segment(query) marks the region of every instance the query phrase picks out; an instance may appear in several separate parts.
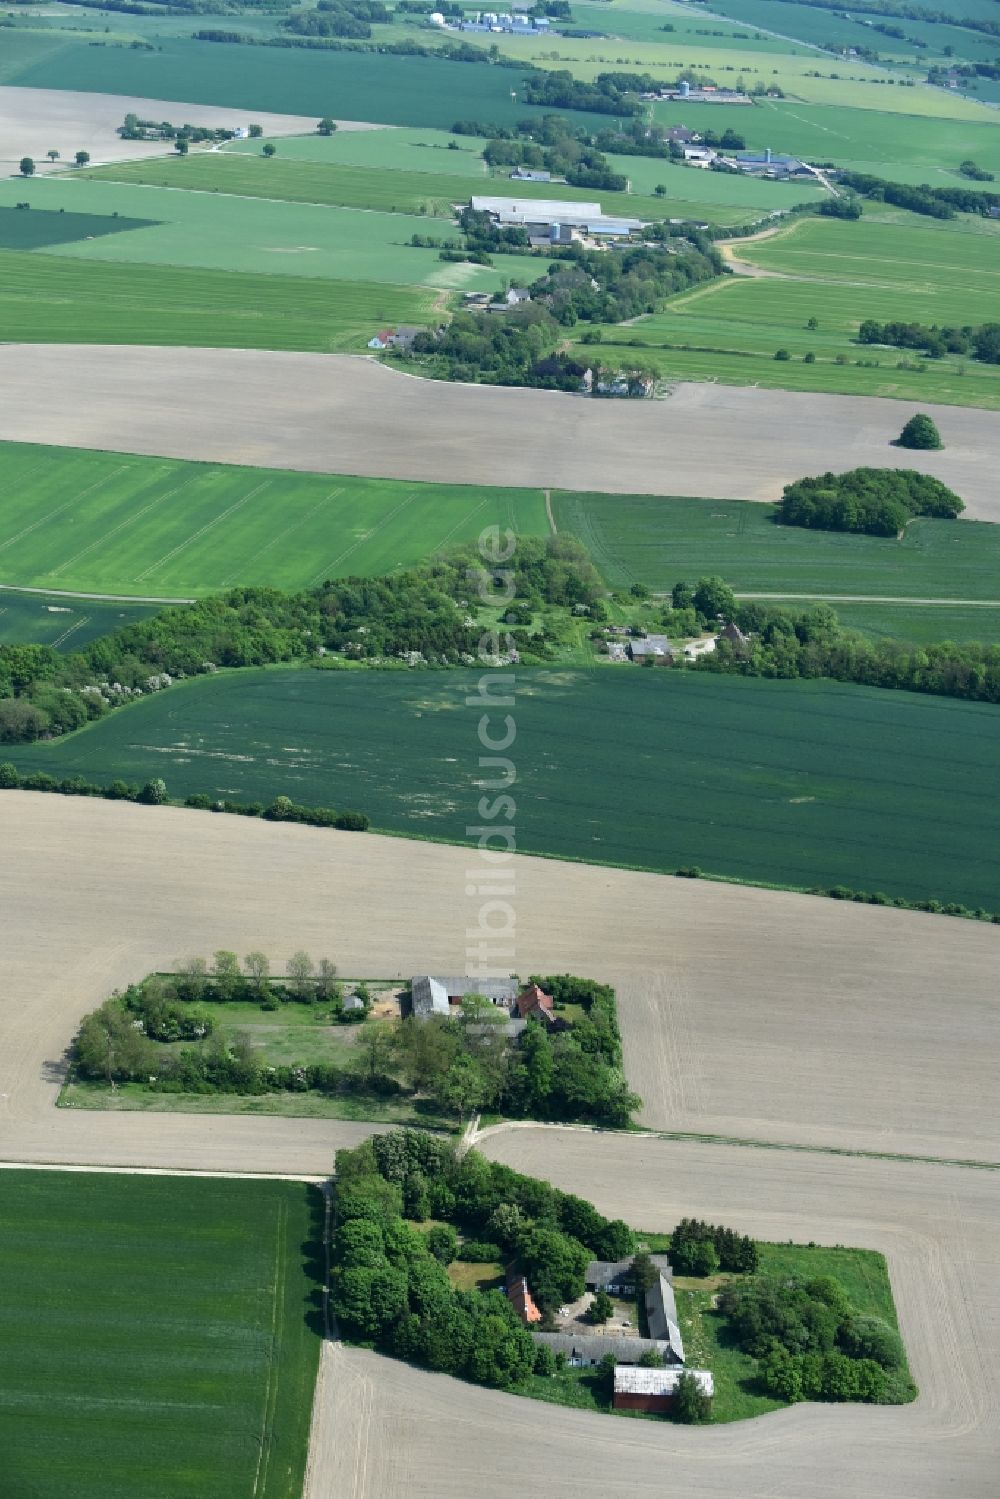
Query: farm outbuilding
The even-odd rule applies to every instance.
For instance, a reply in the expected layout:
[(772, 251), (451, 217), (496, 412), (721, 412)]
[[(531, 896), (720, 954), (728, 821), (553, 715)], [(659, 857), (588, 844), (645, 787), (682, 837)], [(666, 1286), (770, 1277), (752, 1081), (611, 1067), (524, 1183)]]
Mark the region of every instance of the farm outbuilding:
[(646, 1368), (633, 1365), (620, 1365), (615, 1368), (613, 1403), (614, 1409), (653, 1412), (669, 1411), (673, 1405), (679, 1380), (686, 1371), (697, 1381), (702, 1393), (712, 1397), (714, 1393), (714, 1381), (711, 1372), (702, 1370), (664, 1369)]

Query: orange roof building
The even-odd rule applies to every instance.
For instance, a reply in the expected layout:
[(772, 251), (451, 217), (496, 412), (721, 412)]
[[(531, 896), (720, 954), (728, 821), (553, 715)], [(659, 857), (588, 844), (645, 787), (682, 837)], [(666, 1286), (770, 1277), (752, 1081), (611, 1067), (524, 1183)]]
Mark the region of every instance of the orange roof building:
[(526, 1018), (540, 1010), (548, 1012), (550, 1017), (553, 1007), (553, 999), (536, 984), (531, 984), (518, 996), (515, 1002), (518, 1015), (522, 1018)]
[(511, 1275), (507, 1281), (506, 1292), (508, 1298), (521, 1319), (528, 1326), (541, 1322), (542, 1314), (531, 1296), (526, 1279), (523, 1275)]

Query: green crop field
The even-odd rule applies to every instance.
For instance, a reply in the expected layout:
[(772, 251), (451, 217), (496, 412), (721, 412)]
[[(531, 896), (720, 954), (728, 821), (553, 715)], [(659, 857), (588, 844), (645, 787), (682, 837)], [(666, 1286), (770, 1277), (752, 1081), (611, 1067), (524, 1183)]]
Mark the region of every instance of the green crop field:
[[(29, 191), (33, 208), (85, 207), (97, 214), (145, 215), (155, 221), (149, 228), (50, 247), (50, 255), (81, 260), (179, 267), (337, 281), (492, 290), (521, 272), (524, 260), (499, 254), (491, 267), (441, 262), (437, 249), (413, 248), (407, 242), (414, 231), (447, 238), (453, 231), (442, 221), (310, 203), (284, 202), (206, 191), (179, 191), (107, 181), (83, 181), (77, 173), (35, 181)], [(173, 162), (174, 172), (154, 164), (150, 174), (183, 180), (185, 167), (193, 166), (196, 181), (212, 179), (212, 157)], [(20, 181), (0, 182), (0, 204), (15, 201), (26, 192)], [(230, 168), (240, 177), (244, 163), (229, 158), (218, 164), (223, 179)], [(275, 167), (275, 179), (294, 167), (260, 160), (261, 168)], [(268, 184), (262, 179), (257, 190), (265, 193)], [(538, 262), (538, 273), (543, 274), (546, 262)], [(379, 173), (363, 174), (376, 182)]]
[(4, 587), (0, 592), (0, 645), (33, 643), (50, 645), (62, 651), (73, 651), (89, 641), (156, 612), (159, 606), (100, 600), (67, 598), (62, 596), (18, 592)]
[(0, 1341), (0, 1445), (3, 1451), (3, 1492), (12, 1499), (203, 1499), (300, 1499), (319, 1349), (317, 1192), (301, 1184), (8, 1170), (0, 1199)]
[(932, 607), (896, 602), (884, 604), (838, 602), (833, 606), (842, 624), (874, 639), (898, 639), (917, 644), (928, 644), (946, 641), (1000, 644), (1000, 607), (936, 605)]
[[(75, 186), (85, 175), (91, 182), (141, 184), (158, 188), (186, 188), (198, 191), (196, 205), (209, 204), (193, 214), (187, 203), (178, 211), (183, 222), (205, 215), (223, 224), (230, 214), (229, 204), (213, 193), (272, 200), (236, 214), (252, 221), (264, 211), (273, 222), (272, 238), (286, 216), (293, 234), (299, 224), (315, 237), (315, 217), (275, 209), (273, 200), (371, 210), (363, 219), (344, 214), (327, 225), (338, 250), (350, 232), (338, 224), (352, 222), (376, 248), (381, 234), (397, 245), (415, 231), (444, 237), (453, 231), (439, 222), (411, 224), (397, 217), (402, 214), (454, 219), (454, 203), (467, 201), (473, 193), (512, 195), (525, 199), (552, 197), (552, 185), (510, 181), (509, 172), (459, 179), (455, 174), (280, 159), (282, 141), (275, 139), (280, 158), (207, 152), (185, 158), (165, 158), (108, 166), (68, 178)], [(776, 206), (787, 206), (816, 197), (819, 190), (811, 186), (753, 182), (746, 178), (682, 169), (665, 162), (631, 157), (615, 159), (615, 170), (632, 177), (631, 163), (638, 162), (644, 191), (612, 192), (558, 186), (559, 197), (577, 202), (599, 200), (606, 213), (653, 220), (665, 216), (705, 217), (720, 222), (742, 222)], [(435, 251), (409, 251), (389, 265), (397, 282), (442, 270)], [(171, 202), (156, 193), (153, 213), (170, 217)], [(474, 284), (490, 284), (488, 272), (470, 268)], [(656, 184), (667, 186), (667, 198), (652, 196)], [(512, 256), (494, 259), (514, 270)], [(206, 240), (198, 234), (199, 254), (206, 254)]]
[[(45, 34), (5, 30), (0, 65), (0, 84), (116, 94), (217, 105), (245, 112), (270, 111), (449, 129), (456, 119), (484, 119), (504, 124), (545, 113), (510, 98), (520, 81), (518, 71), (475, 63), (455, 63), (433, 58), (369, 54), (356, 51), (316, 51), (198, 42), (188, 37), (159, 36), (153, 52), (117, 45), (93, 45), (93, 38), (56, 33)], [(607, 118), (583, 113), (577, 117), (597, 128)], [(197, 17), (188, 29), (198, 29)], [(243, 30), (241, 23), (228, 29)]]
[[(995, 907), (1000, 872), (1000, 711), (988, 705), (825, 682), (786, 682), (677, 672), (647, 672), (625, 665), (597, 670), (523, 670), (515, 674), (518, 778), (517, 841), (521, 851), (667, 871), (692, 864), (720, 875), (796, 886), (835, 885)], [(476, 806), (477, 709), (467, 703), (478, 679), (474, 672), (329, 672), (285, 668), (202, 677), (134, 705), (56, 744), (5, 747), (4, 755), (23, 769), (97, 780), (165, 778), (174, 797), (198, 792), (264, 801), (283, 793), (303, 802), (364, 809), (379, 830), (462, 843)]]
[[(542, 491), (425, 484), (225, 466), (11, 443), (0, 445), (0, 571), (6, 584), (156, 597), (191, 597), (238, 584), (261, 584), (293, 589), (333, 576), (383, 574), (427, 558), (444, 547), (475, 539), (487, 525), (509, 526), (520, 533), (544, 534), (547, 528)], [(0, 608), (12, 596), (0, 593)]]
[(127, 265), (62, 258), (37, 252), (0, 251), (0, 325), (6, 340), (24, 342), (110, 343), (340, 352), (363, 351), (374, 330), (385, 324), (430, 322), (434, 300), (428, 291), (359, 281), (349, 282), (160, 266)]
[[(642, 348), (642, 357), (667, 377), (716, 380), (776, 388), (867, 394), (993, 408), (1000, 406), (1000, 368), (959, 356), (923, 361), (910, 350), (857, 345), (856, 334), (864, 318), (961, 324), (1000, 319), (1000, 227), (972, 218), (932, 226), (913, 215), (901, 214), (887, 222), (869, 217), (855, 223), (803, 218), (770, 238), (737, 242), (734, 254), (770, 272), (764, 277), (728, 277), (676, 296), (657, 314), (636, 320), (627, 328), (608, 325), (601, 330), (605, 345)], [(778, 348), (791, 354), (788, 362), (774, 360)], [(811, 351), (816, 362), (802, 362)], [(815, 317), (817, 329), (806, 326)]]
[[(923, 181), (933, 177), (935, 169), (955, 172), (962, 160), (971, 157), (988, 170), (1000, 172), (1000, 137), (994, 113), (983, 106), (968, 106), (976, 113), (972, 119), (928, 118), (913, 114), (883, 112), (891, 89), (871, 89), (875, 97), (870, 108), (807, 104), (783, 100), (761, 100), (752, 107), (727, 107), (724, 121), (745, 134), (749, 147), (797, 153), (814, 162), (833, 161), (840, 165), (895, 179), (897, 165), (919, 169)], [(657, 122), (664, 125), (683, 123), (695, 131), (718, 127), (719, 106), (672, 101), (656, 103), (652, 108)], [(917, 90), (904, 89), (898, 99), (908, 106)]]
[(413, 173), (477, 178), (486, 175), (481, 153), (486, 142), (485, 138), (452, 135), (449, 131), (430, 128), (388, 127), (370, 130), (340, 130), (328, 137), (317, 134), (233, 140), (217, 154), (227, 156), (259, 156), (264, 143), (269, 139), (274, 143), (282, 161), (291, 160), (318, 164), (396, 170)]
[(553, 492), (552, 504), (558, 530), (579, 537), (611, 587), (624, 588), (637, 581), (657, 591), (669, 590), (676, 581), (720, 574), (738, 591), (967, 600), (1000, 601), (1000, 526), (984, 522), (917, 519), (907, 527), (902, 540), (810, 530), (774, 524), (772, 507), (749, 502), (644, 496)]
[[(27, 211), (8, 205), (0, 205), (0, 249), (31, 250), (50, 247), (151, 226), (153, 221), (146, 219), (131, 219), (91, 213)], [(23, 197), (24, 187), (22, 182), (15, 191)]]

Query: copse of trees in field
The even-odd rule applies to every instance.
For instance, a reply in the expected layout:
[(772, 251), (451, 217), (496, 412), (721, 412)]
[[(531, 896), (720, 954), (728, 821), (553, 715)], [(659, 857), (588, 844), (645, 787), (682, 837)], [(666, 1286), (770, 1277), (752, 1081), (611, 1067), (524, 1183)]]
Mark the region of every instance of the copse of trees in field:
[[(830, 473), (804, 478), (786, 486), (775, 517), (782, 524), (817, 529), (890, 537), (901, 534), (909, 520), (919, 515), (953, 520), (966, 508), (961, 498), (936, 478), (913, 470), (860, 468), (839, 474)], [(915, 438), (901, 443), (905, 446), (941, 447), (940, 439), (930, 418), (917, 418), (904, 429), (904, 436), (912, 431)], [(924, 433), (925, 440), (916, 441)]]
[(571, 538), (522, 538), (505, 571), (512, 573), (516, 595), (527, 607), (528, 623), (512, 623), (491, 633), (479, 621), (474, 578), (483, 568), (475, 548), (463, 548), (422, 567), (388, 577), (336, 580), (295, 595), (268, 588), (239, 588), (189, 605), (171, 608), (92, 642), (80, 651), (65, 656), (45, 645), (0, 645), (0, 743), (28, 742), (74, 730), (119, 706), (170, 686), (177, 680), (215, 670), (301, 660), (319, 663), (328, 652), (359, 663), (400, 662), (446, 665), (471, 664), (485, 655), (544, 662), (554, 657), (557, 645), (545, 625), (530, 623), (532, 606), (591, 607), (605, 593), (601, 580), (582, 547)]

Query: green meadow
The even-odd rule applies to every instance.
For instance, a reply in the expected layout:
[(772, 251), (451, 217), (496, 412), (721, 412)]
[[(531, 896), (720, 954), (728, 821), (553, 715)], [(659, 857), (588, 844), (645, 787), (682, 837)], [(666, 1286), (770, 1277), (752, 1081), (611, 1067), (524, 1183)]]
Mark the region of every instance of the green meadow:
[(319, 1351), (322, 1208), (317, 1191), (302, 1184), (13, 1170), (5, 1172), (0, 1204), (0, 1335), (5, 1353), (0, 1368), (0, 1426), (5, 1492), (13, 1499), (203, 1499), (300, 1499)]
[(0, 644), (44, 643), (62, 651), (72, 651), (92, 640), (156, 612), (159, 606), (97, 599), (79, 599), (53, 595), (18, 592), (8, 587), (0, 589)]
[(358, 281), (328, 281), (306, 277), (252, 274), (160, 265), (141, 265), (0, 250), (0, 322), (6, 339), (14, 341), (252, 348), (330, 352), (363, 352), (374, 329), (386, 324), (425, 324), (432, 320), (434, 299), (429, 290)]
[[(749, 221), (772, 208), (807, 201), (818, 195), (816, 187), (751, 181), (745, 178), (682, 169), (667, 162), (632, 157), (614, 158), (615, 170), (632, 178), (634, 191), (626, 193), (511, 181), (509, 172), (463, 177), (450, 173), (339, 164), (281, 158), (282, 141), (275, 139), (278, 157), (214, 152), (113, 165), (72, 176), (74, 187), (85, 175), (92, 185), (139, 184), (154, 188), (190, 189), (200, 195), (192, 209), (186, 202), (176, 212), (186, 222), (206, 215), (221, 224), (231, 217), (255, 222), (266, 214), (273, 233), (287, 222), (293, 235), (298, 224), (314, 235), (315, 216), (275, 206), (276, 202), (331, 205), (371, 211), (362, 218), (346, 215), (328, 220), (337, 248), (349, 237), (348, 221), (376, 248), (383, 233), (397, 246), (414, 232), (446, 237), (458, 233), (440, 219), (453, 220), (455, 206), (476, 193), (511, 196), (526, 200), (557, 196), (575, 202), (599, 200), (606, 213), (654, 220), (667, 216), (706, 218), (720, 223)], [(395, 280), (411, 279), (418, 269), (428, 281), (441, 268), (435, 251), (418, 251), (391, 263)], [(223, 195), (264, 200), (251, 209), (240, 207), (231, 214)], [(154, 210), (161, 218), (170, 215), (171, 203), (154, 192)], [(493, 285), (488, 272), (469, 267), (472, 284)], [(431, 216), (439, 222), (415, 225), (399, 219), (400, 214)], [(495, 256), (496, 264), (511, 270), (513, 257)], [(653, 195), (657, 184), (668, 189), (665, 198)], [(211, 244), (199, 230), (198, 246)]]
[(742, 593), (854, 595), (910, 599), (984, 600), (1000, 604), (1000, 526), (984, 522), (918, 519), (908, 524), (902, 540), (819, 531), (775, 524), (773, 507), (750, 502), (626, 495), (589, 494), (556, 491), (551, 502), (559, 533), (573, 534), (585, 545), (611, 588), (625, 588), (638, 581), (656, 591), (668, 591), (675, 582), (717, 573)]
[[(873, 395), (1000, 408), (1000, 368), (960, 356), (923, 360), (912, 351), (856, 343), (857, 330), (865, 318), (959, 325), (1000, 319), (1000, 226), (963, 219), (932, 226), (915, 216), (901, 214), (884, 221), (870, 216), (853, 223), (803, 218), (769, 238), (735, 242), (734, 255), (771, 273), (761, 277), (730, 276), (672, 298), (659, 313), (638, 319), (627, 328), (609, 325), (600, 330), (605, 345), (635, 349), (664, 376), (778, 388)], [(791, 355), (787, 361), (774, 360), (779, 348)], [(803, 362), (809, 352), (816, 362)]]
[[(446, 547), (475, 539), (486, 525), (508, 526), (520, 533), (543, 534), (547, 529), (542, 491), (425, 484), (236, 467), (19, 444), (0, 444), (0, 571), (6, 584), (156, 597), (190, 597), (236, 585), (259, 584), (294, 590), (336, 576), (386, 574), (424, 559)], [(13, 596), (0, 593), (0, 608)]]
[[(834, 885), (994, 908), (1000, 870), (1000, 714), (990, 705), (820, 681), (784, 682), (688, 672), (649, 672), (625, 665), (600, 669), (519, 670), (512, 679), (518, 730), (518, 847), (522, 852), (665, 871), (692, 865), (725, 877), (801, 887)], [(195, 792), (265, 802), (280, 793), (306, 803), (363, 809), (379, 831), (463, 843), (476, 806), (477, 729), (476, 673), (464, 671), (322, 671), (278, 668), (199, 678), (139, 702), (57, 743), (4, 748), (18, 768), (108, 782), (118, 775), (137, 782), (162, 775), (173, 797)]]
[[(28, 190), (19, 181), (0, 182), (0, 204), (14, 202), (29, 192), (33, 212), (81, 207), (94, 214), (140, 216), (156, 221), (150, 227), (50, 247), (48, 253), (58, 257), (136, 265), (187, 267), (191, 269), (406, 286), (464, 287), (491, 290), (515, 276), (524, 263), (515, 257), (496, 256), (494, 267), (443, 263), (436, 249), (412, 248), (407, 242), (414, 231), (446, 238), (451, 232), (446, 224), (393, 212), (370, 212), (315, 203), (271, 202), (262, 196), (269, 186), (265, 169), (253, 198), (206, 190), (180, 191), (108, 181), (82, 181), (77, 174), (34, 181)], [(212, 157), (172, 162), (176, 184), (182, 184), (186, 166), (194, 167), (195, 182), (212, 180)], [(230, 168), (241, 174), (239, 161), (219, 161), (222, 180)], [(262, 160), (260, 165), (280, 179), (282, 166)], [(150, 168), (153, 178), (164, 175), (163, 167)]]

